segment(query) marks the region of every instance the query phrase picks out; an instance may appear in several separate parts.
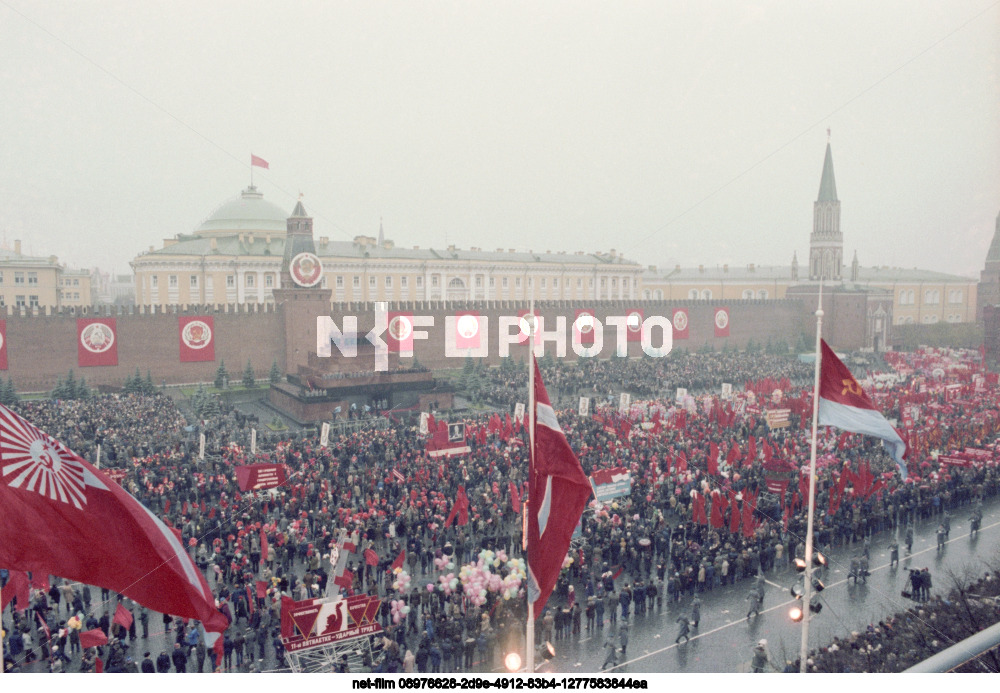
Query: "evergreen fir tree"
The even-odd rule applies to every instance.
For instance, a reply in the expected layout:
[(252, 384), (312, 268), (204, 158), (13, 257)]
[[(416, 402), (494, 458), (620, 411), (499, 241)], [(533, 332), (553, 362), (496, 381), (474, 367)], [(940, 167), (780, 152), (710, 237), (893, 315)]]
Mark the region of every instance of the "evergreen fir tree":
[(218, 389), (222, 389), (228, 378), (228, 373), (225, 367), (224, 360), (222, 360), (217, 370), (214, 382), (214, 386)]
[(77, 388), (72, 369), (70, 369), (66, 378), (63, 384), (63, 393), (62, 398), (67, 399), (75, 399), (77, 394)]
[(249, 359), (243, 373), (242, 383), (245, 388), (252, 388), (256, 387), (255, 375), (251, 361)]
[(156, 387), (152, 379), (150, 370), (147, 370), (147, 374), (145, 379), (143, 383), (143, 392), (146, 394), (156, 394)]
[(73, 399), (79, 399), (84, 400), (89, 399), (91, 395), (90, 391), (85, 382), (85, 378), (81, 377), (77, 383)]
[(276, 384), (280, 382), (282, 374), (276, 361), (277, 360), (273, 360), (271, 368), (269, 374), (269, 382), (272, 384)]

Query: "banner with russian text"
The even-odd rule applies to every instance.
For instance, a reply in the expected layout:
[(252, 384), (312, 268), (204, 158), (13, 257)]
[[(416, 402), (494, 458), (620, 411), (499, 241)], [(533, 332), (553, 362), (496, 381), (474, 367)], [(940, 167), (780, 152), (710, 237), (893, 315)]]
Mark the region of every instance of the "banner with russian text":
[(210, 316), (200, 316), (196, 317), (179, 317), (179, 350), (181, 362), (191, 362), (214, 361), (215, 357), (214, 349), (215, 345), (214, 338), (214, 318)]
[(284, 465), (279, 464), (236, 465), (237, 480), (241, 491), (245, 491), (273, 488), (284, 484), (287, 478)]
[(78, 367), (107, 366), (118, 366), (116, 322), (116, 318), (101, 318), (95, 319), (81, 318), (77, 320), (78, 338)]

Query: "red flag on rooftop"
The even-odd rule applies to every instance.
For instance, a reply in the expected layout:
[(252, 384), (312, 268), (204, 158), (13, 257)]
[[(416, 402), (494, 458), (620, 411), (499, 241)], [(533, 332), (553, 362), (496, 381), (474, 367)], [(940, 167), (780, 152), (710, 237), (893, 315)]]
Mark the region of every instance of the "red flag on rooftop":
[(255, 155), (251, 154), (251, 166), (255, 166), (270, 170), (269, 169), (269, 163), (262, 158)]
[(571, 537), (592, 492), (592, 487), (579, 462), (569, 445), (553, 410), (537, 364), (532, 356), (532, 367), (534, 371), (534, 444), (529, 472), (529, 495), (527, 532), (528, 582), (528, 594), (534, 605), (534, 614), (537, 619), (554, 587), (570, 544)]
[(229, 625), (225, 616), (215, 608), (213, 593), (181, 543), (160, 520), (117, 484), (62, 444), (0, 404), (0, 507), (4, 508), (5, 522), (0, 523), (0, 565), (10, 568), (50, 574), (119, 592), (157, 612), (200, 620), (217, 636)]

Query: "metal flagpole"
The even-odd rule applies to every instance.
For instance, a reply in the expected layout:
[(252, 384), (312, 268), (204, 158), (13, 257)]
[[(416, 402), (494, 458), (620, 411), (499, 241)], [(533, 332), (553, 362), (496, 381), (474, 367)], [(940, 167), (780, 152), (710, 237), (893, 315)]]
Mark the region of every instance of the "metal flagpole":
[(815, 500), (817, 444), (818, 411), (821, 365), (821, 341), (823, 312), (822, 307), (822, 277), (820, 277), (818, 307), (815, 313), (817, 319), (816, 327), (815, 365), (809, 475), (809, 488), (807, 530), (804, 559), (806, 566), (804, 576), (802, 603), (803, 616), (800, 655), (800, 673), (807, 673), (808, 638), (812, 584), (812, 567)]
[[(535, 400), (534, 335), (537, 328), (536, 319), (534, 315), (534, 301), (532, 296), (529, 306), (529, 313), (531, 317), (528, 343), (529, 349), (528, 367), (529, 371), (528, 423), (529, 443), (529, 502), (535, 501), (530, 495), (531, 468), (534, 464), (535, 450), (535, 431), (534, 427), (536, 408)], [(530, 590), (526, 590), (528, 611), (527, 619), (525, 665), (527, 673), (534, 673), (534, 626), (535, 619), (533, 603), (530, 594)], [(532, 548), (529, 540), (525, 557), (528, 570), (531, 571), (530, 560), (530, 552)], [(525, 512), (530, 512), (530, 506), (525, 505)], [(525, 523), (525, 529), (529, 526)]]

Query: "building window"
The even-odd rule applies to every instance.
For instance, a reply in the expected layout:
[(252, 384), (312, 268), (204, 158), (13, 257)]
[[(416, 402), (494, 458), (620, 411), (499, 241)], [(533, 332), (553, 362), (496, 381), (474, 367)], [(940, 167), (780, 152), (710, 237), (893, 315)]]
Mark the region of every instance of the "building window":
[(155, 289), (158, 288), (158, 275), (154, 275), (150, 277), (151, 283), (151, 288)]
[(323, 275), (321, 281), (321, 288), (325, 289), (328, 288), (328, 283), (327, 276)]
[(23, 308), (26, 306), (25, 295), (17, 295), (15, 298), (15, 304), (17, 308)]
[(508, 278), (503, 276), (502, 281), (502, 288), (507, 289), (508, 287)]
[(483, 282), (483, 280), (482, 275), (476, 275), (475, 280), (475, 287), (478, 288), (482, 288)]
[(949, 291), (949, 302), (953, 304), (958, 304), (962, 303), (963, 298), (962, 294), (964, 293), (961, 290)]
[(588, 288), (593, 288), (594, 286), (594, 279), (595, 278), (591, 277), (589, 278), (588, 279)]
[(416, 287), (419, 288), (423, 288), (423, 276), (417, 276), (416, 279)]
[(356, 289), (360, 288), (360, 277), (358, 276), (354, 276), (353, 278), (352, 287)]
[(14, 282), (16, 285), (25, 284), (25, 277), (24, 272), (14, 272)]
[(651, 298), (651, 293), (649, 289), (643, 291), (643, 299), (648, 300)]
[(707, 290), (702, 290), (701, 295), (701, 299), (704, 300), (711, 300), (712, 298), (712, 292), (713, 291), (705, 289)]
[(385, 288), (392, 288), (393, 283), (392, 280), (392, 276), (388, 274), (385, 278)]
[(247, 273), (245, 276), (245, 286), (248, 288), (255, 288), (256, 284), (255, 283), (256, 274)]
[(662, 290), (658, 289), (654, 291), (654, 299), (657, 300), (663, 300), (663, 294)]
[(742, 298), (745, 299), (752, 299), (754, 298), (754, 294), (753, 290), (747, 289), (742, 292)]
[(374, 289), (375, 289), (377, 285), (376, 281), (376, 277), (370, 275), (369, 280), (369, 288)]
[(28, 285), (38, 285), (38, 276), (37, 272), (28, 272)]
[(198, 276), (196, 275), (191, 275), (190, 278), (190, 288), (195, 289), (199, 288), (198, 287)]
[(582, 288), (582, 278), (577, 278), (576, 285), (578, 289)]
[(544, 289), (545, 287), (546, 289), (546, 280), (545, 278), (541, 278), (540, 282), (541, 280), (540, 288)]
[(406, 276), (402, 276), (400, 281), (400, 285), (402, 289), (407, 289), (408, 287), (408, 277)]
[(768, 299), (768, 291), (766, 290), (760, 290), (758, 293), (758, 298), (764, 300)]
[(169, 275), (168, 280), (169, 288), (174, 289), (178, 288), (178, 279), (177, 275)]
[(552, 287), (556, 289), (559, 287), (559, 279), (557, 278), (553, 278), (552, 283)]
[(612, 288), (616, 288), (617, 286), (617, 278), (613, 277), (611, 281), (611, 284)]
[(32, 308), (37, 308), (39, 305), (39, 299), (38, 295), (29, 295), (29, 306)]
[(3, 272), (0, 272), (0, 284), (4, 283), (3, 282)]
[(431, 280), (431, 286), (436, 288), (439, 284), (439, 276), (437, 275), (432, 275)]
[(688, 299), (691, 300), (697, 300), (699, 297), (699, 291), (696, 289), (691, 289), (690, 291), (689, 289)]
[(628, 277), (624, 277), (626, 278), (623, 278), (622, 283), (623, 288), (628, 288), (630, 285), (630, 280)]
[(534, 284), (533, 277), (528, 277), (527, 280), (527, 285), (529, 288), (534, 286)]
[(265, 280), (265, 287), (269, 288), (273, 288), (274, 282), (274, 276), (271, 274), (266, 274), (264, 278)]
[(605, 277), (601, 277), (600, 280), (600, 286), (601, 288), (605, 288), (607, 283), (607, 278)]
[(343, 277), (342, 275), (338, 275), (337, 277), (336, 275), (335, 285), (337, 289), (342, 289), (344, 285)]
[(226, 275), (226, 288), (235, 288), (235, 275)]
[[(75, 286), (79, 286), (79, 279), (74, 279), (73, 281), (73, 285)], [(30, 273), (29, 276), (29, 283), (32, 283), (31, 280)], [(34, 283), (37, 283), (37, 278), (36, 276), (36, 280)]]
[(489, 280), (489, 288), (495, 288), (495, 279), (494, 277), (490, 277)]
[(938, 316), (931, 314), (932, 315), (927, 315), (921, 320), (925, 324), (936, 324), (939, 320)]
[(521, 286), (521, 277), (516, 277), (515, 280), (515, 286), (516, 288), (520, 288)]
[(925, 293), (924, 302), (927, 304), (935, 305), (939, 303), (940, 299), (940, 294), (938, 290), (926, 290)]

